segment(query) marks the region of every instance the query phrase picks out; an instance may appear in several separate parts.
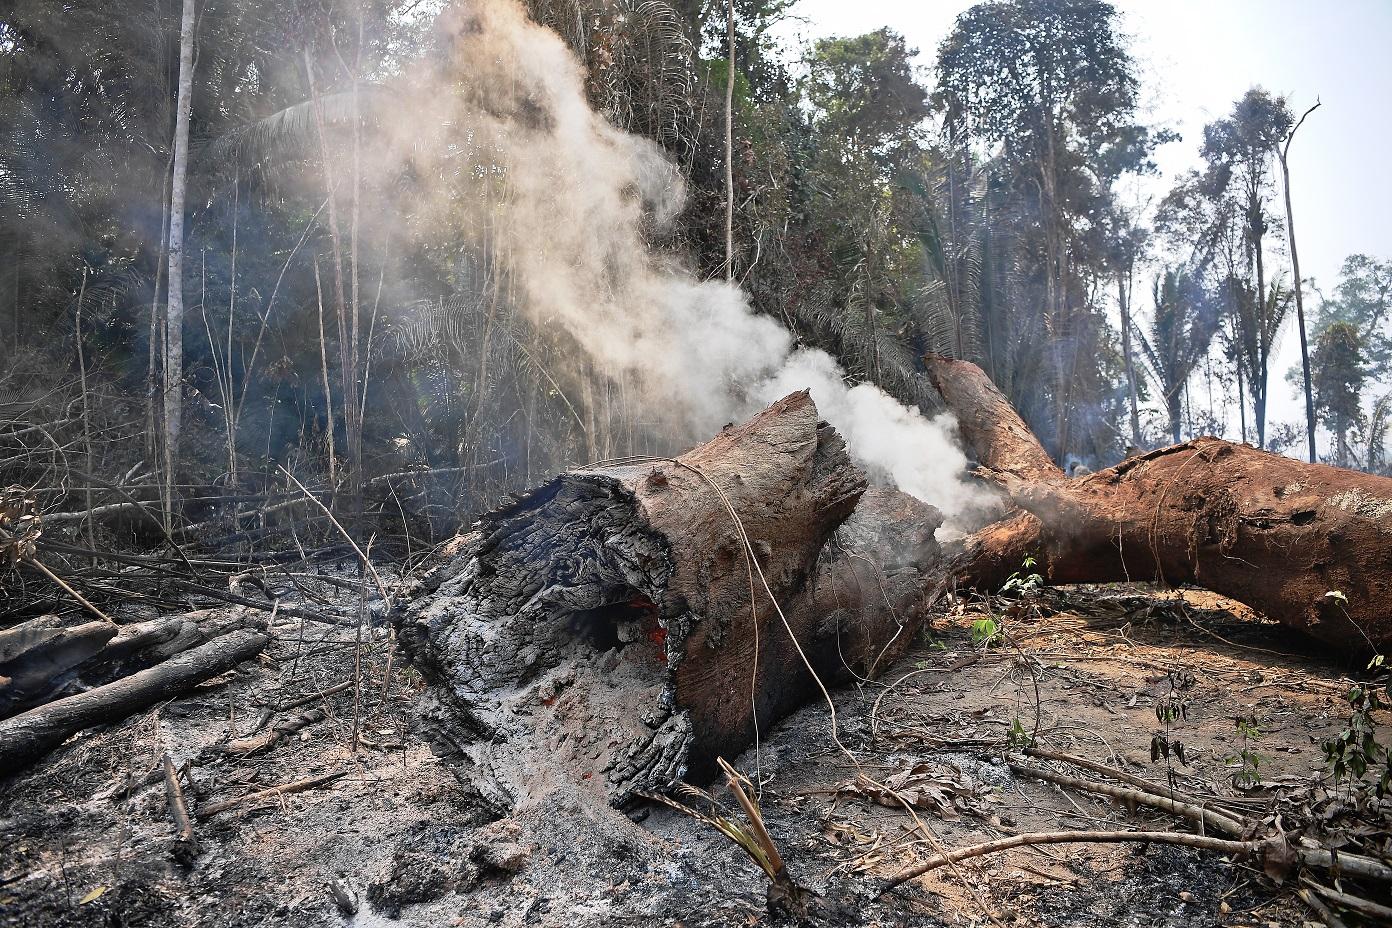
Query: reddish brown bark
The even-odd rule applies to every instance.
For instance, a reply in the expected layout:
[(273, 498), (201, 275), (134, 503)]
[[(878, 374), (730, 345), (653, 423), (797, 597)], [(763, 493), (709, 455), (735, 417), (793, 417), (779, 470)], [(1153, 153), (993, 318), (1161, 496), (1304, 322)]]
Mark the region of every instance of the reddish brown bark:
[(1106, 470), (1070, 481), (1049, 459), (983, 372), (966, 362), (931, 359), (930, 370), (978, 460), (1025, 513), (988, 527), (967, 540), (963, 579), (988, 588), (1018, 566), (1023, 553), (1037, 554), (1052, 582), (1147, 581), (1196, 584), (1249, 605), (1262, 614), (1343, 649), (1361, 652), (1392, 642), (1392, 479), (1293, 459), (1213, 438), (1200, 438), (1132, 458)]

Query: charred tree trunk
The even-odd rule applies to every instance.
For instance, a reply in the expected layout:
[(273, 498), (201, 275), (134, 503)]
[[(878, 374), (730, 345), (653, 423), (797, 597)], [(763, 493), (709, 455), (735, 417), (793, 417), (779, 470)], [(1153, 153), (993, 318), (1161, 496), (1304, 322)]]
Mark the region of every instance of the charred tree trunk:
[(740, 751), (770, 725), (817, 693), (812, 668), (823, 681), (876, 671), (911, 640), (914, 623), (927, 614), (922, 564), (936, 561), (937, 511), (900, 493), (868, 489), (835, 430), (822, 422), (806, 392), (793, 395), (677, 459), (567, 473), (486, 517), (425, 577), (402, 618), (404, 646), (434, 684), (444, 707), (440, 735), (488, 799), (510, 808), (517, 801), (540, 802), (558, 787), (557, 769), (567, 786), (620, 805), (638, 790), (662, 788), (689, 773), (707, 772), (718, 755)]
[(996, 589), (1033, 554), (1054, 581), (1144, 580), (1199, 583), (1332, 643), (1362, 650), (1392, 634), (1392, 481), (1295, 461), (1209, 438), (1149, 453), (1085, 478), (1068, 480), (993, 384), (969, 362), (932, 361), (930, 371), (982, 468), (1021, 509), (940, 551), (934, 536), (941, 520), (936, 510), (898, 492), (871, 488), (805, 393), (795, 394), (681, 457), (566, 473), (484, 518), (422, 578), (397, 617), (406, 650), (428, 678), (438, 701), (437, 740), (485, 805), (501, 813), (625, 804), (634, 794), (712, 771), (715, 759), (754, 744), (758, 734), (832, 683), (881, 672), (912, 640), (938, 597), (958, 586)]

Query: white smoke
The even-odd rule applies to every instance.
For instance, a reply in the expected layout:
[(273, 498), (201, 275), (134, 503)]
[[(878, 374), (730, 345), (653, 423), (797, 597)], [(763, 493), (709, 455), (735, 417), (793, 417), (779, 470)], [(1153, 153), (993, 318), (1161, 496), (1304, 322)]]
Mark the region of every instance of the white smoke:
[(845, 372), (823, 351), (802, 349), (776, 320), (754, 313), (744, 293), (725, 282), (704, 282), (651, 249), (644, 232), (674, 221), (682, 210), (683, 192), (679, 171), (655, 144), (617, 129), (588, 106), (581, 67), (559, 37), (529, 21), (515, 0), (475, 0), (457, 5), (445, 18), (448, 41), (420, 84), (419, 99), (396, 120), (397, 144), (382, 156), (396, 163), (408, 158), (415, 176), (439, 179), (442, 190), (433, 220), (476, 231), (476, 242), (504, 266), (520, 291), (514, 299), (538, 328), (558, 327), (586, 355), (589, 370), (638, 384), (650, 410), (662, 415), (674, 436), (694, 441), (792, 391), (808, 388), (823, 417), (844, 435), (852, 455), (876, 480), (893, 485), (941, 509), (951, 526), (989, 503), (989, 496), (964, 480), (965, 456), (955, 442), (951, 416), (924, 417), (870, 384), (847, 385)]

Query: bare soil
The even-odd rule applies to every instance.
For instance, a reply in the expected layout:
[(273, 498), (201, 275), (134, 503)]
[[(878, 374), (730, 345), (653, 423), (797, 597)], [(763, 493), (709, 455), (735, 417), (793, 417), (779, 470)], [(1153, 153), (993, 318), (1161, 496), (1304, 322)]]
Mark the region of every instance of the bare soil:
[[(821, 894), (820, 921), (835, 925), (1302, 926), (1315, 917), (1290, 893), (1247, 864), (1173, 846), (1072, 844), (1013, 851), (944, 868), (877, 900), (881, 881), (931, 853), (1023, 831), (1182, 827), (1167, 816), (1132, 810), (1011, 773), (1004, 757), (1023, 732), (1041, 746), (1100, 760), (1261, 817), (1276, 795), (1308, 784), (1325, 769), (1321, 745), (1347, 718), (1345, 665), (1313, 653), (1309, 642), (1211, 594), (1110, 586), (1048, 592), (1044, 608), (959, 602), (882, 679), (835, 692), (835, 727), (827, 704), (811, 704), (762, 736), (735, 764), (759, 784), (766, 821), (795, 878)], [(394, 657), (386, 631), (310, 624), (275, 622), (276, 640), (261, 659), (139, 717), (78, 736), (22, 774), (0, 781), (0, 926), (77, 926), (746, 926), (768, 924), (764, 877), (732, 843), (702, 823), (656, 804), (631, 810), (643, 841), (612, 840), (604, 825), (560, 840), (534, 825), (545, 809), (503, 820), (470, 795), (424, 739), (420, 677)], [(336, 770), (344, 776), (315, 788), (251, 801), (197, 823), (199, 854), (181, 864), (158, 761), (164, 750), (189, 767), (193, 809)], [(356, 677), (361, 684), (268, 717), (270, 728), (316, 706), (327, 715), (256, 755), (208, 755), (206, 748), (256, 730), (267, 710)], [(352, 619), (359, 601), (335, 586), (308, 583), (308, 589)], [(992, 642), (973, 640), (972, 623), (989, 615), (1010, 633)], [(901, 794), (919, 797), (913, 816), (875, 789), (893, 777)], [(1151, 758), (1156, 735), (1184, 744), (1184, 757)], [(1184, 706), (1167, 730), (1154, 711), (1161, 699)], [(1246, 748), (1257, 786), (1234, 784)], [(1234, 720), (1252, 719), (1261, 735), (1244, 739)]]

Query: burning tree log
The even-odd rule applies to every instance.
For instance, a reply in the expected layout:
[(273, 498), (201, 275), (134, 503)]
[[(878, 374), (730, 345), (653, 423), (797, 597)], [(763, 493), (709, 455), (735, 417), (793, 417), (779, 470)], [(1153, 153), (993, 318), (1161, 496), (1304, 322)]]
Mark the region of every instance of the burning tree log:
[(639, 790), (663, 787), (687, 774), (689, 765), (708, 773), (718, 755), (742, 750), (765, 727), (810, 698), (821, 681), (877, 671), (913, 638), (908, 623), (926, 616), (922, 563), (936, 561), (937, 511), (902, 494), (868, 488), (841, 441), (803, 391), (677, 458), (566, 473), (484, 518), (471, 533), (456, 540), (442, 564), (422, 580), (403, 619), (403, 641), (416, 662), (430, 677), (447, 711), (441, 734), (497, 802), (543, 801), (558, 769), (572, 772), (572, 785), (619, 805)]
[(1067, 479), (981, 370), (967, 362), (931, 359), (929, 371), (982, 467), (1026, 514), (987, 528), (968, 541), (974, 559), (971, 581), (986, 586), (1025, 552), (1036, 553), (1052, 582), (1152, 581), (1167, 584), (1191, 583), (1235, 599), (1269, 617), (1344, 650), (1362, 653), (1392, 641), (1392, 479), (1293, 459), (1207, 436), (1135, 456), (1113, 467), (1076, 479)]
[(901, 493), (871, 488), (805, 393), (795, 394), (677, 459), (650, 460), (566, 473), (484, 518), (420, 581), (398, 619), (407, 651), (433, 684), (440, 703), (438, 739), (486, 800), (501, 809), (540, 808), (565, 791), (582, 807), (600, 800), (621, 805), (636, 793), (714, 770), (714, 760), (753, 743), (758, 733), (838, 679), (877, 674), (908, 644), (938, 598), (955, 586), (994, 589), (1032, 553), (1055, 581), (1146, 580), (1199, 583), (1334, 644), (1363, 649), (1392, 635), (1392, 482), (1206, 438), (1154, 452), (1081, 479), (1067, 479), (990, 381), (971, 363), (934, 360), (931, 373), (980, 464), (1021, 509), (942, 550), (933, 538), (941, 520), (935, 510)]

